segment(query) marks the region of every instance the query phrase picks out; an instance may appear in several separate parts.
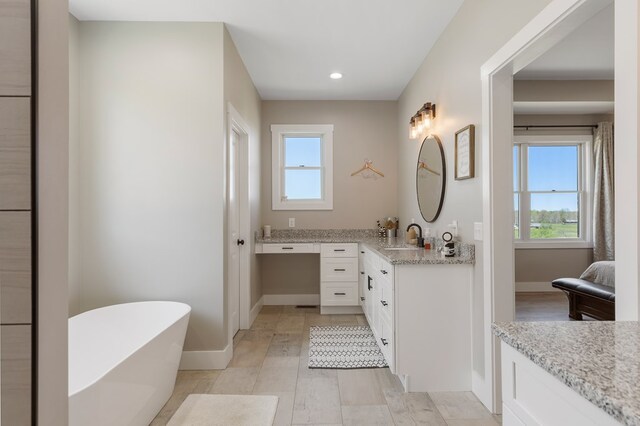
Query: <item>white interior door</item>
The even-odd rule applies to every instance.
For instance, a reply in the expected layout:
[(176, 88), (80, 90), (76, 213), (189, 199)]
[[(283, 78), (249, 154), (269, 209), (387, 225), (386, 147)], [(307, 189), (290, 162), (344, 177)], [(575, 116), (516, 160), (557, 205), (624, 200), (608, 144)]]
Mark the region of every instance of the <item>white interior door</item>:
[(233, 336), (239, 331), (240, 323), (239, 317), (240, 305), (240, 251), (244, 245), (244, 241), (240, 235), (239, 176), (240, 178), (239, 161), (239, 145), (240, 137), (236, 130), (232, 129), (230, 132), (228, 168), (229, 172), (228, 180), (229, 184), (228, 216), (229, 236), (228, 272), (229, 288), (229, 310), (230, 330)]

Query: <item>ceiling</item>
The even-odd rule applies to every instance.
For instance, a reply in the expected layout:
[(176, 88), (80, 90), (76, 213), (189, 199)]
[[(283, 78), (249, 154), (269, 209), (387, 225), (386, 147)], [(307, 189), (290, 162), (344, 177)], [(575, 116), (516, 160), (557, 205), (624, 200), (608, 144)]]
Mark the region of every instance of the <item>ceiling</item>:
[(551, 49), (515, 75), (515, 79), (530, 80), (583, 80), (614, 79), (614, 11), (613, 4), (605, 8)]
[[(384, 1), (358, 0), (179, 0), (69, 0), (70, 12), (80, 20), (151, 21), (188, 21), (225, 22), (244, 62), (262, 98), (270, 100), (343, 100), (396, 100), (400, 95), (444, 29), (458, 10), (464, 0), (406, 0)], [(345, 76), (340, 80), (331, 80), (328, 75), (333, 72), (340, 72)]]

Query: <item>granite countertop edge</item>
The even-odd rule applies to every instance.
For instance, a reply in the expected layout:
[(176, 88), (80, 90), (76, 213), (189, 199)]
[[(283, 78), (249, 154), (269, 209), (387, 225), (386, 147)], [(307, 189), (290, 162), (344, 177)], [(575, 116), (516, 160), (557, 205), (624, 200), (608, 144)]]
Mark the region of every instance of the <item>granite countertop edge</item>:
[(559, 380), (568, 387), (573, 390), (593, 404), (623, 424), (629, 426), (640, 426), (640, 420), (635, 413), (629, 411), (625, 402), (609, 396), (601, 389), (591, 384), (584, 379), (552, 363), (535, 349), (526, 344), (519, 341), (517, 336), (511, 334), (509, 331), (502, 327), (502, 323), (492, 323), (492, 329), (494, 334), (507, 344), (515, 349), (534, 363)]
[[(344, 237), (340, 238), (332, 237), (313, 237), (303, 238), (299, 237), (285, 238), (272, 238), (266, 239), (257, 237), (255, 241), (260, 244), (283, 244), (306, 243), (310, 244), (351, 243), (358, 243), (363, 244), (383, 257), (392, 265), (414, 265), (437, 264), (466, 264), (473, 265), (475, 262), (475, 256), (436, 257), (429, 258), (413, 259), (400, 258), (394, 257), (391, 252), (385, 253), (384, 251), (385, 239), (376, 239), (364, 237)], [(400, 256), (403, 251), (399, 251), (397, 255)]]

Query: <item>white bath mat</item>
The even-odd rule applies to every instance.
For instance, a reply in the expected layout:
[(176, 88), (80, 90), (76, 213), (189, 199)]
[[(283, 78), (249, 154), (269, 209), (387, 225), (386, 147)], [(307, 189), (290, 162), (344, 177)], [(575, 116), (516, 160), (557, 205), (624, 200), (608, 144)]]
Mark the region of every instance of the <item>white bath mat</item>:
[(309, 361), (308, 368), (343, 369), (374, 368), (382, 368), (388, 365), (375, 340), (374, 335), (369, 326), (326, 326), (310, 327)]
[(271, 426), (274, 420), (278, 403), (278, 396), (228, 395), (191, 394), (184, 401), (170, 420), (167, 426), (227, 426), (231, 425), (246, 426)]

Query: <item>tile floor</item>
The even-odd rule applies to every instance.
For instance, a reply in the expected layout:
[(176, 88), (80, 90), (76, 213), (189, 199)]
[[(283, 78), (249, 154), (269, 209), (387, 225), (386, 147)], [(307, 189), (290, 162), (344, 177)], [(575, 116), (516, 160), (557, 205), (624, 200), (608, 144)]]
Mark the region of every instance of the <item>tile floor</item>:
[(290, 306), (265, 306), (249, 330), (241, 330), (234, 339), (234, 356), (227, 369), (208, 371), (180, 371), (173, 395), (152, 423), (153, 426), (165, 425), (186, 397), (191, 393), (234, 394), (262, 394), (279, 396), (279, 402), (275, 425), (404, 425), (495, 426), (500, 424), (500, 418), (490, 414), (471, 392), (413, 393), (404, 393), (398, 379), (386, 369), (338, 370), (308, 369), (309, 327), (315, 325), (343, 324), (354, 325), (367, 323), (363, 315), (320, 315), (317, 308), (298, 309)]

